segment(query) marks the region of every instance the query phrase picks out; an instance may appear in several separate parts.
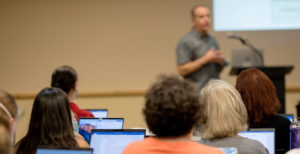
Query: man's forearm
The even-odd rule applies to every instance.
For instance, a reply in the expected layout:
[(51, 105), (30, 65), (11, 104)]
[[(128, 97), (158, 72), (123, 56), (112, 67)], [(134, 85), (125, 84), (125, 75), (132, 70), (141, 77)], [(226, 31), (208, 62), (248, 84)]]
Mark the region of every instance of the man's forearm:
[(206, 64), (207, 64), (207, 61), (205, 57), (204, 56), (202, 57), (197, 59), (193, 61), (180, 65), (177, 66), (178, 73), (182, 76), (186, 76), (194, 72), (195, 72), (200, 69)]

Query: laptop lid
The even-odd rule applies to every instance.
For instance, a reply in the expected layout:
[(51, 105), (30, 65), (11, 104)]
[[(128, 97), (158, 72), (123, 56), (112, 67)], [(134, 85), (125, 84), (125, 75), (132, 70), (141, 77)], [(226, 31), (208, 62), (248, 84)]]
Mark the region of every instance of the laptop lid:
[(238, 149), (235, 147), (219, 147), (217, 148), (221, 149), (221, 151), (225, 154), (238, 154)]
[(107, 118), (108, 116), (108, 109), (85, 109), (87, 110), (93, 114), (95, 118)]
[(294, 118), (294, 114), (277, 114), (284, 117), (288, 119), (292, 122), (293, 122)]
[(81, 134), (85, 139), (89, 144), (90, 142), (90, 136), (93, 129), (123, 129), (124, 122), (124, 118), (80, 118), (79, 121), (79, 134)]
[(266, 149), (268, 150), (269, 154), (275, 154), (275, 129), (273, 128), (252, 128), (247, 131), (244, 131), (237, 134), (243, 137), (251, 139), (256, 140), (263, 144)]
[(52, 148), (38, 148), (36, 154), (93, 154), (93, 149), (88, 148), (84, 148), (68, 149)]
[[(233, 49), (232, 52), (232, 66), (235, 67), (251, 67), (260, 66), (264, 65), (261, 63), (263, 63), (260, 56), (256, 52), (249, 48), (240, 48), (238, 49)], [(263, 50), (258, 51), (262, 54), (260, 55), (263, 55)]]
[(143, 140), (145, 136), (146, 130), (144, 129), (132, 129), (112, 130), (102, 130), (96, 129), (92, 131), (90, 146), (90, 147), (94, 149), (94, 154), (102, 154), (113, 153), (117, 153), (121, 154), (125, 148), (125, 147), (131, 143), (136, 141)]

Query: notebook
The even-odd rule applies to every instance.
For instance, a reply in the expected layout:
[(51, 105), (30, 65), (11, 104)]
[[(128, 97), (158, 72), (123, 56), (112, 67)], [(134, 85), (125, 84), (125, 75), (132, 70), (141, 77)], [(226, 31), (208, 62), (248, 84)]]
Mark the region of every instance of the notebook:
[(146, 130), (142, 129), (132, 129), (112, 130), (97, 130), (97, 129), (92, 131), (90, 146), (90, 147), (94, 149), (94, 154), (105, 154), (110, 153), (121, 154), (127, 145), (131, 143), (136, 141), (143, 140), (145, 137)]
[(237, 134), (244, 137), (251, 139), (256, 140), (262, 143), (267, 150), (268, 150), (269, 154), (275, 154), (275, 129), (271, 128), (253, 128), (246, 131), (244, 131)]
[(80, 118), (79, 121), (79, 134), (81, 134), (85, 139), (89, 144), (90, 142), (90, 136), (93, 129), (123, 129), (124, 122), (124, 118)]
[(36, 154), (93, 154), (93, 149), (87, 148), (70, 149), (64, 149), (48, 148), (38, 148)]

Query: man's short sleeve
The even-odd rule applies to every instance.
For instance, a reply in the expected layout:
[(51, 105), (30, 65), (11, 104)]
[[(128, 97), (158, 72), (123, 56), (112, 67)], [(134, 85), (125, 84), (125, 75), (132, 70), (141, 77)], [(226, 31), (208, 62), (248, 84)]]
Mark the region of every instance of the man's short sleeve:
[(185, 40), (180, 40), (180, 41), (177, 46), (176, 51), (177, 61), (177, 65), (179, 65), (192, 61), (192, 53), (187, 43), (188, 42), (183, 41)]
[(212, 36), (213, 40), (214, 43), (213, 43), (216, 50), (220, 50), (219, 44), (218, 44), (217, 40), (213, 37)]

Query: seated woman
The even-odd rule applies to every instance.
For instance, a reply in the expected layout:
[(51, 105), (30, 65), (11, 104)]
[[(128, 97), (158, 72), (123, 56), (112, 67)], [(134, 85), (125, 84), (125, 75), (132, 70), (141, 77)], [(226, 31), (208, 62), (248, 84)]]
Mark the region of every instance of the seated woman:
[(290, 121), (282, 116), (276, 115), (277, 112), (280, 108), (280, 103), (276, 95), (276, 90), (274, 85), (272, 82), (264, 73), (257, 69), (253, 68), (242, 71), (237, 78), (236, 83), (236, 88), (240, 93), (242, 97), (244, 103), (247, 109), (248, 115), (248, 120), (249, 128), (275, 128), (275, 140), (276, 154), (286, 153), (289, 149), (290, 143)]
[(131, 144), (124, 149), (123, 154), (159, 154), (163, 153), (170, 154), (178, 153), (183, 154), (188, 154), (195, 153), (200, 154), (204, 153), (215, 154), (221, 154), (222, 152), (218, 149), (191, 141), (193, 128), (200, 118), (200, 106), (197, 93), (195, 94), (193, 86), (186, 81), (175, 76), (161, 76), (157, 82), (153, 84), (146, 94), (146, 102), (143, 111), (146, 122), (149, 128), (157, 137), (149, 137), (142, 141), (136, 142)]
[(12, 142), (13, 144), (12, 137), (10, 131), (11, 127), (10, 124), (9, 119), (6, 118), (2, 116), (0, 116), (0, 137), (1, 135), (0, 142), (0, 154), (13, 154), (13, 146)]
[(65, 148), (88, 147), (88, 145), (81, 136), (74, 131), (72, 126), (72, 122), (70, 109), (68, 97), (61, 89), (57, 88), (45, 88), (37, 95), (34, 101), (30, 119), (29, 128), (26, 136), (19, 141), (16, 146), (16, 154), (34, 154), (38, 147), (46, 147)]
[(200, 103), (204, 106), (203, 115), (201, 118), (201, 122), (200, 133), (203, 139), (203, 143), (209, 145), (219, 147), (236, 147), (239, 154), (267, 154), (267, 150), (265, 148), (260, 142), (242, 137), (238, 135), (238, 132), (247, 130), (247, 111), (243, 103), (240, 95), (236, 89), (225, 81), (217, 80), (212, 80), (201, 90), (200, 97)]
[(16, 126), (17, 112), (18, 111), (16, 102), (13, 96), (7, 92), (2, 90), (0, 90), (0, 117), (2, 117), (6, 119), (8, 119), (10, 127), (9, 129), (10, 131), (10, 135), (13, 140), (14, 138)]

